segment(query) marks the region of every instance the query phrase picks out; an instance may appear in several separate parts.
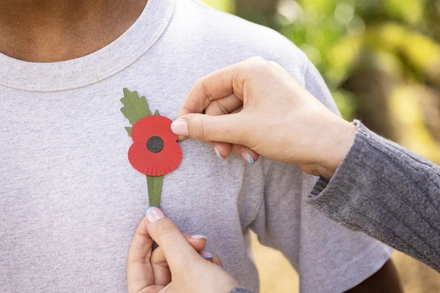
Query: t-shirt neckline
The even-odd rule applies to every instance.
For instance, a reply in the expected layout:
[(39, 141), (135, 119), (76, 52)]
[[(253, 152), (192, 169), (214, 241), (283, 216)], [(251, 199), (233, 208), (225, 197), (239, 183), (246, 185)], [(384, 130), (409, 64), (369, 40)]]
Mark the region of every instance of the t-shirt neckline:
[(22, 61), (0, 53), (0, 84), (12, 88), (29, 91), (51, 92), (74, 89), (96, 83), (116, 74), (136, 61), (154, 45), (164, 32), (171, 20), (174, 10), (174, 0), (148, 0), (147, 4), (140, 16), (128, 30), (113, 42), (98, 51), (82, 57), (65, 61), (43, 63)]

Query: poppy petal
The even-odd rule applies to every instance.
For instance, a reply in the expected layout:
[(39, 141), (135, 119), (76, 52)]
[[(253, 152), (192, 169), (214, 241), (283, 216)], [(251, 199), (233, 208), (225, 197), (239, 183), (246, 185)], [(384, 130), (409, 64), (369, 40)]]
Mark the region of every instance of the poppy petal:
[(176, 147), (171, 147), (165, 148), (159, 153), (152, 153), (147, 150), (144, 145), (138, 143), (134, 143), (130, 148), (128, 154), (128, 158), (132, 166), (138, 171), (149, 176), (161, 176), (169, 173), (177, 168), (182, 158), (182, 151), (179, 145), (175, 141)]
[[(161, 176), (171, 172), (177, 168), (182, 158), (182, 151), (179, 144), (177, 142), (177, 135), (171, 132), (170, 126), (172, 122), (171, 120), (163, 116), (148, 116), (135, 123), (132, 130), (132, 137), (134, 142), (130, 148), (128, 154), (128, 158), (133, 167), (138, 171), (149, 176)], [(147, 147), (148, 139), (153, 136), (157, 136), (161, 138), (163, 142), (163, 147), (161, 151), (153, 153)]]
[(172, 120), (166, 117), (162, 116), (148, 116), (141, 119), (137, 122), (133, 126), (131, 135), (134, 142), (139, 142), (147, 140), (150, 136), (159, 136), (163, 139), (169, 138), (173, 139), (177, 142), (177, 136), (171, 130), (171, 126)]

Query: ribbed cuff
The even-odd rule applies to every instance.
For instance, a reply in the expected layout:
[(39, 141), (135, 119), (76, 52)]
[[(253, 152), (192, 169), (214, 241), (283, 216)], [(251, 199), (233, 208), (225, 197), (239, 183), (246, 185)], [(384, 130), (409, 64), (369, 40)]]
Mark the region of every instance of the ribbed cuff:
[(231, 291), (228, 293), (254, 293), (248, 289), (240, 287), (237, 287), (235, 288)]
[(361, 231), (373, 237), (426, 263), (440, 272), (440, 225), (438, 219), (440, 212), (440, 168), (431, 162), (388, 140), (370, 131), (358, 121), (354, 121), (357, 127), (354, 143), (330, 180), (324, 178), (320, 178), (309, 195), (307, 202), (327, 216), (342, 225), (352, 230)]
[(349, 217), (346, 207), (351, 202), (357, 202), (356, 198), (357, 194), (349, 191), (358, 188), (357, 180), (358, 176), (353, 170), (353, 165), (359, 164), (360, 160), (359, 156), (362, 152), (363, 140), (369, 138), (368, 129), (365, 128), (360, 121), (355, 120), (354, 123), (357, 127), (355, 137), (352, 145), (344, 158), (333, 175), (331, 179), (320, 177), (313, 188), (308, 198), (307, 203), (319, 210), (327, 216), (336, 221), (353, 230), (357, 230), (357, 226), (345, 220)]

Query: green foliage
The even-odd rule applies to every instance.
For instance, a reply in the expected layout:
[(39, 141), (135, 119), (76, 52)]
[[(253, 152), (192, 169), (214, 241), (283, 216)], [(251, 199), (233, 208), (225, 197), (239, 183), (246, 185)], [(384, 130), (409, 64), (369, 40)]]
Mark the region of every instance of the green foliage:
[[(369, 126), (375, 130), (438, 162), (440, 158), (437, 154), (440, 143), (438, 128), (428, 126), (439, 122), (436, 117), (440, 116), (440, 108), (425, 109), (420, 105), (428, 103), (423, 99), (436, 99), (440, 103), (440, 51), (438, 21), (440, 11), (438, 1), (426, 0), (306, 0), (280, 2), (278, 16), (282, 27), (280, 31), (298, 45), (308, 56), (324, 76), (343, 115), (347, 120), (359, 116), (369, 122)], [(377, 109), (379, 103), (385, 110)], [(408, 103), (416, 98), (420, 101)], [(409, 117), (420, 117), (417, 121)], [(405, 97), (398, 100), (396, 96)]]
[(203, 2), (216, 9), (227, 12), (232, 13), (234, 12), (234, 1), (232, 0), (203, 0)]
[[(439, 157), (434, 155), (440, 146), (440, 66), (440, 1), (435, 0), (280, 0), (254, 0), (257, 5), (249, 8), (249, 12), (239, 11), (241, 16), (264, 25), (270, 25), (291, 40), (304, 51), (324, 77), (345, 119), (361, 118), (374, 130), (410, 147), (433, 160), (440, 161)], [(267, 11), (255, 12), (256, 7), (269, 7), (260, 3), (265, 1), (274, 7), (275, 15), (267, 16)], [(410, 107), (402, 106), (409, 104), (410, 95), (401, 95), (405, 91), (418, 97), (418, 103), (412, 102)], [(222, 7), (218, 4), (231, 1), (212, 0), (207, 2), (217, 2), (217, 9)], [(420, 117), (417, 123), (409, 118), (415, 116)], [(414, 137), (420, 138), (412, 143), (408, 143)], [(395, 99), (396, 95), (404, 96), (404, 99)], [(400, 114), (405, 109), (405, 115)], [(402, 131), (401, 125), (406, 126)]]
[[(140, 97), (136, 91), (132, 92), (125, 88), (123, 89), (124, 97), (120, 99), (123, 105), (124, 105), (121, 109), (121, 111), (124, 115), (129, 121), (132, 126), (139, 120), (144, 117), (152, 115), (145, 97), (144, 96)], [(131, 137), (131, 127), (126, 127), (127, 132)]]

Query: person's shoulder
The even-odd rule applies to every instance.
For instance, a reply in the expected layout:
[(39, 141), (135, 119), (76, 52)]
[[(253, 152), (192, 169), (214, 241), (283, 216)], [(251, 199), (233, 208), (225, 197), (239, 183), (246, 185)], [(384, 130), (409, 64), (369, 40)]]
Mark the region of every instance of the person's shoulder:
[(219, 51), (233, 59), (243, 60), (253, 56), (259, 56), (271, 61), (275, 61), (285, 67), (289, 72), (299, 74), (309, 61), (305, 54), (293, 43), (281, 34), (267, 27), (253, 23), (231, 14), (216, 10), (197, 0), (178, 0), (176, 3), (176, 13), (178, 18), (185, 18), (187, 24), (192, 23), (191, 28), (191, 33), (198, 36), (205, 44), (213, 49)]
[(235, 44), (245, 49), (251, 50), (255, 52), (259, 51), (267, 55), (271, 53), (276, 57), (283, 53), (297, 56), (302, 59), (306, 59), (304, 53), (288, 39), (279, 33), (272, 29), (261, 25), (256, 24), (231, 14), (214, 9), (197, 0), (179, 0), (180, 5), (187, 4), (185, 9), (187, 14), (191, 14), (193, 18), (200, 26), (200, 32), (210, 39), (221, 41), (226, 41), (228, 45)]

